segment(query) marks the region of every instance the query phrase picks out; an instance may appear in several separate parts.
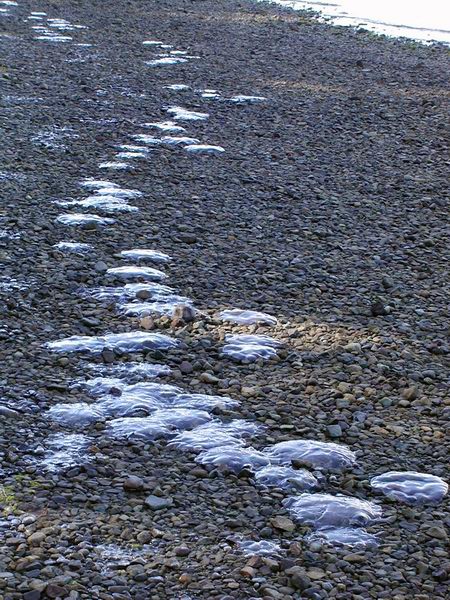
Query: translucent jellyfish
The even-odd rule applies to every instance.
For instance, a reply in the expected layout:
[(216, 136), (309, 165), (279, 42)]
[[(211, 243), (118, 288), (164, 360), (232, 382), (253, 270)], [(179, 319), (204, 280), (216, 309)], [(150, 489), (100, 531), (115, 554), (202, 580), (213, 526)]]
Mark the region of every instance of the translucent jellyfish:
[(340, 495), (305, 493), (298, 496), (291, 497), (282, 502), (291, 514), (294, 519), (303, 524), (311, 526), (318, 529), (325, 528), (335, 528), (355, 526), (361, 527), (370, 524), (381, 517), (381, 509), (377, 504), (351, 497)]
[(224, 338), (226, 343), (222, 349), (222, 354), (240, 362), (253, 362), (260, 359), (269, 359), (277, 355), (277, 349), (281, 344), (277, 341), (267, 336), (259, 335), (228, 335)]
[(201, 453), (196, 459), (198, 463), (219, 467), (225, 467), (233, 473), (238, 474), (244, 469), (255, 471), (269, 464), (268, 458), (261, 452), (253, 448), (249, 447), (222, 446), (211, 448)]
[(267, 540), (256, 541), (250, 540), (243, 540), (238, 542), (238, 546), (245, 556), (257, 556), (280, 557), (282, 551), (280, 545), (274, 542)]
[(80, 403), (66, 404), (62, 403), (54, 406), (49, 409), (48, 414), (51, 419), (63, 425), (71, 427), (78, 426), (86, 426), (96, 422), (104, 418), (104, 413), (96, 405), (84, 403)]
[(238, 446), (244, 444), (244, 439), (258, 433), (263, 428), (255, 423), (243, 420), (233, 420), (228, 423), (218, 422), (213, 422), (198, 427), (190, 431), (182, 432), (167, 444), (178, 449), (193, 452), (198, 452), (221, 446)]
[(127, 266), (111, 268), (106, 271), (108, 275), (123, 279), (143, 279), (153, 281), (158, 281), (166, 278), (167, 277), (165, 273), (159, 270), (149, 267), (130, 265)]
[(155, 350), (172, 348), (178, 346), (178, 341), (174, 339), (162, 334), (139, 331), (114, 334), (107, 334), (103, 336), (73, 336), (45, 344), (49, 349), (56, 352), (81, 352), (100, 353), (106, 348), (110, 348), (124, 352), (137, 352), (145, 350)]
[(364, 528), (348, 527), (341, 527), (339, 528), (323, 529), (309, 534), (306, 538), (308, 542), (316, 542), (333, 545), (346, 546), (358, 549), (369, 547), (376, 547), (378, 544), (378, 539), (375, 535), (368, 533)]
[(229, 309), (221, 312), (219, 316), (223, 321), (227, 321), (242, 325), (249, 325), (261, 323), (272, 326), (277, 324), (277, 319), (274, 317), (265, 313), (249, 310), (233, 309)]
[(319, 484), (317, 479), (309, 472), (303, 469), (296, 470), (290, 467), (282, 466), (270, 465), (258, 470), (255, 474), (255, 481), (261, 485), (267, 487), (277, 487), (281, 489), (290, 490), (307, 491), (317, 488)]
[(430, 504), (439, 503), (448, 492), (448, 484), (440, 477), (424, 473), (406, 471), (402, 472), (392, 471), (378, 476), (371, 479), (370, 483), (373, 488), (380, 491), (391, 499), (413, 505)]
[(356, 461), (356, 455), (347, 447), (339, 444), (309, 440), (291, 440), (289, 441), (281, 442), (265, 449), (265, 451), (270, 458), (271, 463), (276, 464), (289, 466), (294, 461), (319, 469), (341, 469), (351, 467)]

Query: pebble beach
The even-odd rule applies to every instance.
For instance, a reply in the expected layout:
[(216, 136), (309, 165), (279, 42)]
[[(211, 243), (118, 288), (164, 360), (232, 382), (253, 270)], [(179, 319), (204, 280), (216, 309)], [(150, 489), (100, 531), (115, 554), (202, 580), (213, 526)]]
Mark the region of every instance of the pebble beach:
[(225, 0), (18, 1), (0, 1), (0, 185), (0, 600), (210, 600), (327, 600), (446, 600), (450, 581), (448, 471), (450, 401), (448, 160), (449, 48), (384, 37), (315, 21), (310, 14), (260, 2)]

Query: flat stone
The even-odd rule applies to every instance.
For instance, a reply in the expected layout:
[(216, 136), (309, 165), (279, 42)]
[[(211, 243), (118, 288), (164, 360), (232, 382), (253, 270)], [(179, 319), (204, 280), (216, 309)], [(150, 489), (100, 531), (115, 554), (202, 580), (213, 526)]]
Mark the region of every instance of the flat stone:
[(294, 522), (290, 519), (286, 517), (282, 516), (278, 516), (271, 519), (271, 523), (273, 527), (280, 530), (288, 532), (292, 532), (295, 530), (295, 526)]
[(172, 507), (173, 503), (172, 499), (159, 497), (154, 495), (149, 495), (144, 502), (147, 507), (153, 510), (160, 510)]
[(131, 475), (124, 481), (123, 486), (125, 490), (133, 491), (137, 491), (143, 489), (144, 485), (143, 481), (140, 477)]

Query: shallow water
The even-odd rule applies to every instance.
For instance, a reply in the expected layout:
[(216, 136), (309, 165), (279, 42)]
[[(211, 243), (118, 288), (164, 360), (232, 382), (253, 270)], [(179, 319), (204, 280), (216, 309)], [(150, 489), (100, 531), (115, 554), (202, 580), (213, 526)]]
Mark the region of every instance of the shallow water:
[(335, 0), (331, 2), (288, 0), (268, 0), (280, 5), (298, 10), (312, 10), (318, 13), (322, 19), (326, 19), (336, 25), (349, 26), (368, 30), (393, 37), (404, 37), (425, 42), (437, 41), (450, 44), (450, 5), (440, 0), (430, 0), (426, 2), (412, 2), (408, 0), (397, 0), (393, 2), (389, 0)]
[(402, 472), (392, 471), (371, 479), (370, 484), (372, 488), (381, 492), (389, 498), (412, 505), (433, 504), (440, 502), (448, 492), (448, 484), (441, 478), (430, 474), (406, 471)]
[(381, 517), (381, 508), (377, 505), (371, 502), (352, 497), (340, 495), (306, 493), (299, 496), (291, 497), (285, 500), (283, 504), (291, 514), (294, 519), (299, 522), (319, 529), (326, 528), (337, 528), (355, 526), (365, 526), (375, 521)]

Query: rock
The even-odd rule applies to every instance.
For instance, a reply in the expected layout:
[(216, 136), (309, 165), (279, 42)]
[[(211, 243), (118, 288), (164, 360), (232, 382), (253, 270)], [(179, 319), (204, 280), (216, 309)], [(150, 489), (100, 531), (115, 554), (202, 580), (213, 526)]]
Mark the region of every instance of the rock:
[(145, 330), (150, 330), (154, 328), (155, 324), (154, 319), (150, 316), (144, 316), (146, 317), (141, 318), (139, 324), (140, 322), (140, 327)]
[(327, 428), (328, 434), (333, 438), (341, 437), (343, 433), (342, 430), (341, 426), (338, 424), (328, 425)]
[(389, 314), (390, 314), (391, 310), (389, 306), (385, 305), (380, 299), (372, 304), (370, 308), (372, 316), (385, 316)]
[(95, 271), (102, 273), (106, 272), (108, 269), (108, 267), (105, 262), (102, 261), (98, 261), (94, 266)]
[(153, 495), (149, 495), (144, 502), (147, 507), (153, 510), (160, 510), (172, 507), (173, 503), (172, 499), (168, 498), (164, 498), (157, 496)]
[(189, 323), (195, 320), (195, 310), (191, 306), (187, 305), (179, 305), (175, 307), (172, 318), (172, 324), (171, 322), (172, 327), (175, 327)]
[(433, 525), (426, 529), (426, 534), (431, 537), (437, 539), (447, 541), (448, 539), (448, 535), (446, 530), (443, 526), (437, 525)]
[(189, 374), (193, 372), (194, 368), (193, 366), (190, 362), (186, 361), (182, 361), (180, 365), (179, 366), (180, 371), (184, 374)]
[(288, 576), (289, 574), (291, 585), (296, 589), (302, 591), (310, 587), (311, 585), (311, 580), (308, 576), (304, 568), (297, 566), (295, 566), (285, 571)]
[(144, 486), (144, 482), (141, 478), (137, 476), (131, 475), (132, 476), (128, 476), (126, 480), (124, 481), (123, 486), (125, 490), (134, 491), (142, 490)]
[(289, 532), (293, 532), (296, 527), (292, 520), (284, 516), (278, 516), (271, 519), (271, 525), (275, 528), (284, 531)]
[(28, 543), (33, 546), (38, 546), (46, 539), (46, 535), (45, 533), (40, 531), (36, 531), (27, 538)]
[(405, 400), (410, 401), (414, 400), (417, 398), (418, 394), (418, 388), (414, 386), (413, 386), (403, 390), (402, 395)]
[(48, 584), (45, 590), (45, 594), (50, 598), (57, 598), (61, 597), (61, 598), (65, 597), (68, 593), (68, 589), (64, 587), (56, 584), (51, 583), (49, 584)]
[(42, 597), (42, 595), (40, 591), (36, 590), (30, 590), (32, 591), (25, 592), (23, 595), (23, 600), (40, 600)]
[(219, 382), (219, 378), (209, 373), (205, 372), (205, 373), (200, 374), (199, 378), (202, 382), (206, 383), (215, 384)]
[(185, 557), (189, 555), (190, 553), (190, 549), (186, 546), (180, 546), (176, 548), (175, 549), (175, 555), (181, 557)]
[(9, 418), (13, 418), (17, 417), (21, 414), (20, 413), (3, 405), (0, 405), (0, 416), (6, 417)]

